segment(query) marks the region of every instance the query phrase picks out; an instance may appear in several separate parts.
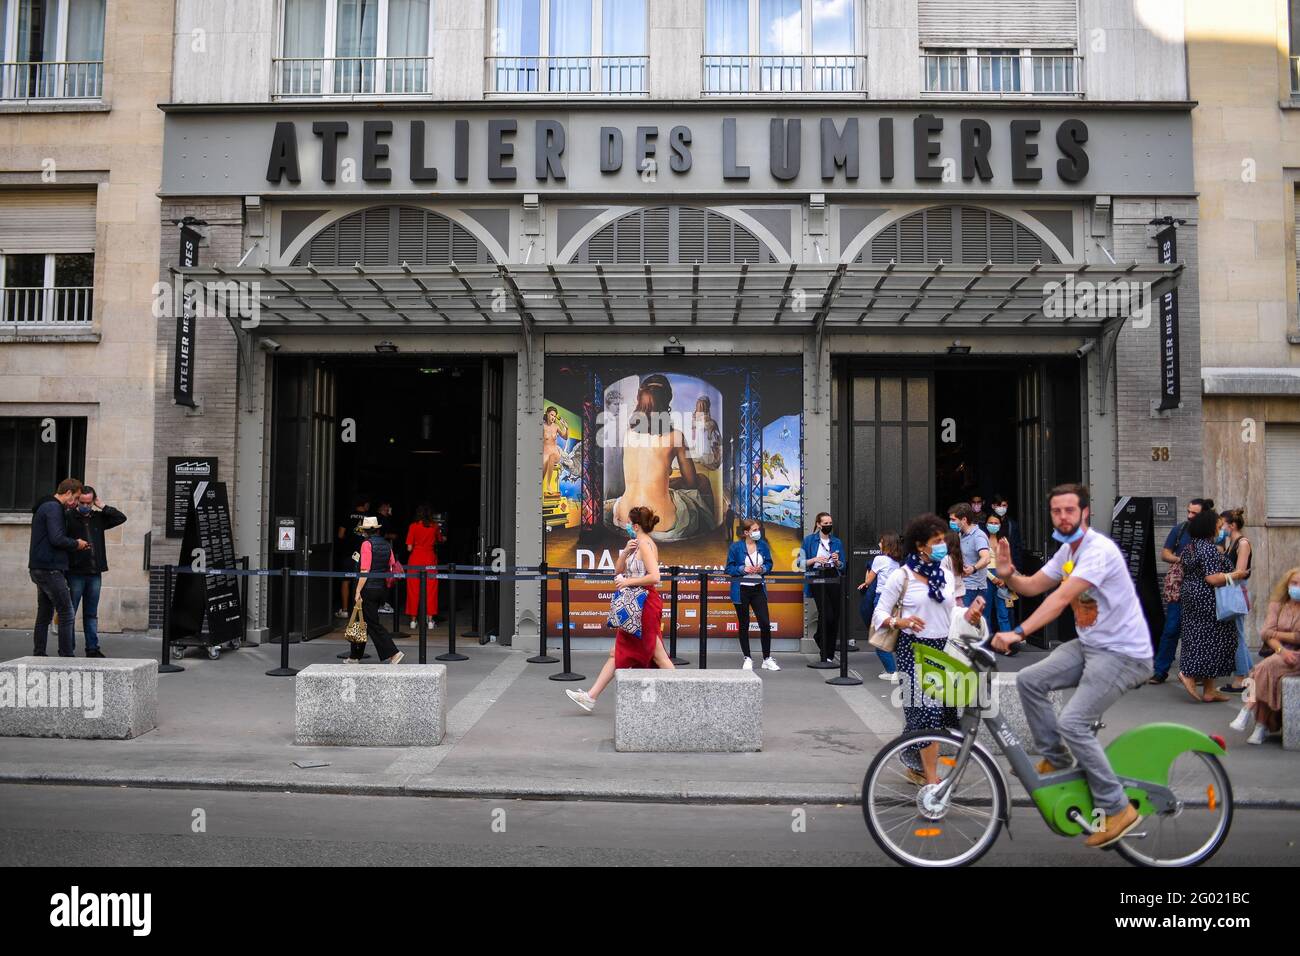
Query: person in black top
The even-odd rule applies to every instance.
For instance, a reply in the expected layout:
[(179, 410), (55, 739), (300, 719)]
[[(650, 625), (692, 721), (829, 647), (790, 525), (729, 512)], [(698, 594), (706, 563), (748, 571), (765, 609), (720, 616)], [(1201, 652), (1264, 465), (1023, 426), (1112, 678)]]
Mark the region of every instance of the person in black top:
[[(370, 500), (367, 494), (357, 494), (351, 511), (341, 516), (336, 533), (336, 541), (338, 549), (336, 557), (336, 571), (358, 571), (358, 556), (363, 538), (357, 530), (370, 510)], [(336, 613), (337, 617), (346, 619), (350, 613), (351, 605), (349, 600), (351, 579), (344, 578), (341, 582), (341, 609)]]
[(74, 503), (82, 488), (80, 480), (69, 478), (60, 482), (54, 495), (44, 497), (34, 505), (29, 550), (29, 576), (38, 589), (38, 605), (33, 637), (33, 656), (45, 656), (49, 626), (57, 610), (59, 617), (58, 643), (60, 656), (72, 657), (74, 649), (74, 613), (66, 577), (71, 553), (88, 549), (91, 545), (84, 539), (74, 539), (67, 535), (65, 513)]
[(102, 503), (93, 487), (84, 485), (75, 507), (67, 512), (66, 529), (68, 536), (86, 540), (91, 547), (70, 554), (68, 582), (71, 596), (74, 625), (76, 613), (84, 598), (83, 625), (85, 640), (85, 656), (89, 658), (101, 658), (105, 655), (100, 651), (97, 628), (97, 613), (103, 573), (108, 570), (104, 532), (125, 523), (127, 518), (123, 513)]

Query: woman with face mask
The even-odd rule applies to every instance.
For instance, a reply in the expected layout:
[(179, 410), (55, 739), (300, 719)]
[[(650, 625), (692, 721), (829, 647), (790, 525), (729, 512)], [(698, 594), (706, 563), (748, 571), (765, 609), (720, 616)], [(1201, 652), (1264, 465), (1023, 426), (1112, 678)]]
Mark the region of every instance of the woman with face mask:
[(1261, 655), (1268, 654), (1251, 671), (1247, 685), (1247, 703), (1230, 726), (1237, 731), (1245, 731), (1254, 725), (1247, 742), (1251, 744), (1262, 744), (1270, 733), (1277, 733), (1282, 727), (1282, 678), (1287, 677), (1300, 677), (1300, 567), (1290, 568), (1279, 580), (1270, 595), (1265, 622), (1261, 632)]
[(823, 666), (832, 663), (838, 644), (840, 608), (842, 601), (841, 582), (847, 568), (844, 546), (840, 538), (834, 535), (832, 515), (821, 511), (814, 519), (814, 532), (803, 539), (802, 550), (805, 570), (811, 575), (806, 579), (805, 597), (812, 597), (817, 607), (818, 617), (815, 635)]
[[(991, 633), (1010, 631), (1012, 626), (1010, 613), (1013, 593), (1007, 589), (1003, 580), (996, 575), (996, 566), (990, 569), (986, 595), (986, 617)], [(984, 528), (990, 544), (990, 550), (995, 554), (999, 542), (1003, 537), (1003, 518), (995, 513), (987, 518)]]
[(763, 539), (760, 522), (754, 518), (745, 518), (740, 521), (741, 538), (729, 547), (725, 569), (731, 577), (730, 596), (737, 615), (739, 639), (743, 655), (742, 670), (753, 670), (749, 639), (749, 621), (751, 608), (759, 626), (763, 659), (761, 667), (766, 670), (776, 671), (780, 669), (771, 656), (771, 638), (770, 617), (764, 578), (773, 569), (773, 559), (767, 542)]
[[(1244, 535), (1244, 510), (1239, 508), (1222, 511), (1216, 543), (1223, 551), (1227, 560), (1228, 570), (1207, 579), (1212, 586), (1237, 585), (1245, 592), (1247, 588), (1246, 581), (1250, 578), (1253, 556), (1251, 543)], [(1252, 666), (1252, 662), (1247, 643), (1245, 629), (1248, 615), (1233, 617), (1238, 637), (1234, 678), (1233, 682), (1221, 686), (1219, 690), (1225, 694), (1244, 691), (1246, 679)]]
[[(956, 709), (944, 707), (922, 694), (916, 682), (913, 642), (918, 642), (942, 651), (948, 638), (954, 613), (964, 613), (969, 624), (978, 627), (984, 604), (983, 596), (975, 598), (973, 607), (961, 610), (955, 601), (963, 584), (948, 558), (953, 557), (945, 540), (946, 524), (935, 514), (926, 514), (913, 519), (904, 532), (902, 547), (905, 563), (883, 583), (873, 617), (873, 628), (899, 628), (895, 657), (900, 674), (905, 731), (958, 726)], [(939, 784), (938, 744), (903, 752), (904, 775), (916, 785)]]

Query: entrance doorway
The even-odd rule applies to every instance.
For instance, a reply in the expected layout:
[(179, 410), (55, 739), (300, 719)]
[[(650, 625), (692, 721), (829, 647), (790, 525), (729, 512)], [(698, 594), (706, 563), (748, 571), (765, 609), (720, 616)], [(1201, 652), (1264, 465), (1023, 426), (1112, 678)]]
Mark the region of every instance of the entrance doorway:
[[(1026, 555), (1024, 571), (1037, 568), (1047, 546), (1046, 491), (1056, 483), (1081, 479), (1083, 448), (1080, 366), (1077, 359), (979, 360), (963, 357), (925, 360), (874, 356), (869, 360), (846, 360), (837, 367), (832, 456), (835, 468), (831, 500), (843, 516), (836, 523), (846, 528), (845, 545), (850, 555), (849, 580), (856, 587), (878, 550), (879, 537), (888, 530), (902, 532), (910, 518), (929, 510), (946, 517), (946, 508), (979, 492), (988, 503), (999, 491), (1010, 497), (1011, 515), (1019, 524)], [(852, 637), (864, 639), (867, 629), (855, 612), (849, 615)]]
[[(438, 564), (480, 565), (501, 545), (501, 420), (503, 380), (501, 360), (494, 358), (276, 356), (269, 522), (289, 516), (299, 519), (298, 551), (286, 556), (271, 552), (268, 559), (311, 570), (349, 570), (356, 542), (349, 538), (360, 501), (369, 500), (366, 514), (380, 516), (400, 561), (408, 563), (407, 532), (421, 506), (428, 506), (445, 539), (436, 547)], [(455, 608), (450, 607), (450, 583), (442, 581), (438, 590), (437, 629), (430, 632), (434, 638), (446, 633), (447, 619), (455, 613), (458, 635), (499, 634), (499, 586), (458, 582)], [(343, 589), (341, 579), (306, 578), (291, 601), (291, 639), (312, 638), (342, 630)], [(397, 581), (388, 598), (396, 613), (384, 621), (391, 630), (412, 620), (405, 615), (405, 583)], [(280, 620), (278, 587), (272, 589), (272, 627)], [(386, 504), (392, 517), (379, 515)]]

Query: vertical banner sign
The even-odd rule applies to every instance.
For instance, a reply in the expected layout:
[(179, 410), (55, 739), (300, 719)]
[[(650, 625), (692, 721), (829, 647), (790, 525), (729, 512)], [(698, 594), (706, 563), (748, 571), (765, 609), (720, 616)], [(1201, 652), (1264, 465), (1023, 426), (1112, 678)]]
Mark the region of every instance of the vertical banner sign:
[(1146, 619), (1153, 648), (1157, 646), (1165, 622), (1157, 573), (1154, 530), (1157, 505), (1164, 500), (1147, 497), (1120, 496), (1112, 512), (1111, 535), (1124, 557)]
[[(209, 644), (222, 643), (240, 638), (241, 603), (237, 577), (229, 574), (212, 573), (204, 574), (183, 573), (176, 576), (172, 612), (173, 632), (182, 637), (199, 636), (206, 619)], [(232, 568), (236, 560), (226, 487), (222, 482), (201, 480), (194, 483), (188, 506), (180, 553), (182, 565), (193, 563), (195, 549), (201, 549), (206, 567), (215, 570)]]
[[(1179, 368), (1178, 309), (1177, 291), (1171, 289), (1162, 296), (1160, 304), (1161, 328), (1161, 355), (1162, 367), (1161, 400), (1157, 410), (1176, 409), (1180, 403), (1181, 392)], [(1156, 235), (1158, 261), (1162, 264), (1173, 264), (1177, 258), (1175, 226), (1170, 225)]]
[[(192, 296), (187, 292), (184, 297), (182, 307), (176, 319), (176, 335), (174, 361), (173, 399), (176, 404), (194, 407), (194, 355), (196, 335), (196, 309)], [(179, 266), (187, 269), (197, 266), (200, 234), (188, 226), (181, 226)]]

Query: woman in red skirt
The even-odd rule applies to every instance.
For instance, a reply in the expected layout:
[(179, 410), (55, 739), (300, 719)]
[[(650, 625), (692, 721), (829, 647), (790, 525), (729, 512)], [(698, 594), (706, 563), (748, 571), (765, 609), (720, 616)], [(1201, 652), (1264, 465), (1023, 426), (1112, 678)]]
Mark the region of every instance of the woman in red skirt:
[(629, 513), (629, 519), (625, 529), (631, 539), (616, 559), (614, 584), (616, 589), (639, 586), (648, 590), (643, 609), (641, 637), (636, 637), (620, 629), (616, 631), (615, 644), (590, 691), (566, 690), (566, 694), (585, 711), (591, 712), (598, 697), (612, 679), (617, 669), (657, 667), (661, 669), (675, 669), (661, 641), (662, 618), (662, 600), (656, 587), (660, 580), (657, 545), (649, 534), (660, 520), (648, 507), (633, 507)]
[[(420, 566), (434, 567), (437, 563), (436, 545), (444, 540), (439, 526), (433, 519), (429, 504), (422, 504), (417, 507), (415, 520), (409, 527), (405, 542), (409, 551), (408, 570), (417, 571)], [(410, 620), (410, 627), (414, 630), (418, 628), (419, 599), (419, 578), (407, 578), (405, 613)], [(426, 615), (431, 626), (438, 611), (438, 580), (430, 575), (426, 583)]]

